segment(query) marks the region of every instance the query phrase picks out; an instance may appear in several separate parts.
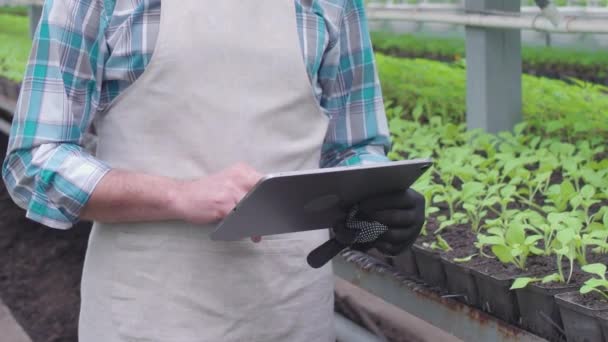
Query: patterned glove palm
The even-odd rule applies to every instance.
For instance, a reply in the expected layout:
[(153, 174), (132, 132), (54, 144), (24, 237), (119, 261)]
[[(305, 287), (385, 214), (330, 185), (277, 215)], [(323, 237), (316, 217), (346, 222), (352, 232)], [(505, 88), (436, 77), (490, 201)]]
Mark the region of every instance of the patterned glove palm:
[(337, 224), (333, 229), (334, 237), (311, 252), (308, 256), (307, 260), (310, 266), (314, 268), (318, 268), (324, 265), (341, 251), (348, 247), (358, 245), (366, 245), (375, 241), (383, 234), (388, 231), (388, 227), (378, 222), (362, 220), (358, 218), (359, 208), (356, 204), (349, 212), (345, 221)]
[(353, 249), (365, 251), (374, 247), (383, 253), (390, 255), (397, 255), (413, 244), (419, 234), (424, 222), (424, 197), (411, 189), (404, 192), (375, 197), (364, 201), (350, 210), (345, 221), (338, 224), (333, 228), (334, 237), (311, 252), (308, 256), (307, 261), (312, 268), (320, 268), (345, 248), (349, 247)]

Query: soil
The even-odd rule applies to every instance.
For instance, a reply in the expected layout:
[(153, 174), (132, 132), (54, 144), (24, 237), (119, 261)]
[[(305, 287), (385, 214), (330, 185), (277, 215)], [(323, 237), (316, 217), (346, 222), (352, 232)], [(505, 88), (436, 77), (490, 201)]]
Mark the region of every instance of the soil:
[[(20, 83), (5, 78), (0, 76), (0, 96), (3, 96), (10, 99), (16, 99), (19, 93), (20, 89)], [(4, 152), (4, 150), (1, 151)]]
[[(90, 227), (90, 223), (82, 223), (70, 230), (64, 231), (50, 229), (28, 220), (24, 216), (24, 211), (16, 206), (9, 197), (3, 182), (0, 182), (0, 260), (5, 261), (0, 264), (0, 296), (22, 326), (34, 342), (52, 342), (77, 341), (77, 321), (79, 309), (79, 291), (81, 270)], [(4, 152), (6, 148), (6, 137), (0, 136), (0, 150)]]
[(592, 293), (583, 295), (576, 293), (571, 294), (567, 297), (571, 301), (577, 304), (579, 304), (589, 308), (593, 310), (606, 310), (608, 315), (608, 301), (600, 295), (596, 293)]

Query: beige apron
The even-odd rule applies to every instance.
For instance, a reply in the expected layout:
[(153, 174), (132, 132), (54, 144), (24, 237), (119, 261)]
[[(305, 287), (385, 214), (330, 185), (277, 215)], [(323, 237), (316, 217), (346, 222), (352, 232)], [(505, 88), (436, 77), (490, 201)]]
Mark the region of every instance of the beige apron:
[[(164, 0), (162, 6), (160, 34), (152, 60), (144, 73), (96, 122), (99, 136), (98, 157), (114, 167), (179, 178), (201, 177), (241, 161), (247, 162), (264, 173), (280, 171), (318, 168), (321, 147), (329, 120), (320, 109), (307, 76), (298, 34), (293, 0)], [(248, 240), (233, 242), (213, 242), (207, 237), (214, 225), (197, 226), (179, 222), (137, 224), (95, 224), (89, 241), (82, 282), (82, 300), (79, 335), (82, 342), (149, 341), (183, 342), (200, 341), (334, 341), (333, 314), (333, 279), (330, 265), (317, 271), (308, 267), (305, 260), (307, 253), (328, 238), (327, 230), (276, 236), (256, 245)]]

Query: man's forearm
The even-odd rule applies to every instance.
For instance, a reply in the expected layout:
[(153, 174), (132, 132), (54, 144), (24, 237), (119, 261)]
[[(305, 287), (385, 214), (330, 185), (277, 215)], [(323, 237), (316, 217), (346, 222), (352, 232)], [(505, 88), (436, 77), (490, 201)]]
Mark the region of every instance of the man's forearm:
[(95, 189), (81, 215), (83, 219), (98, 221), (107, 223), (176, 220), (181, 218), (177, 207), (179, 189), (183, 182), (166, 177), (150, 175), (128, 171), (116, 170), (111, 170), (102, 179)]
[(240, 200), (257, 182), (262, 176), (247, 164), (237, 164), (219, 172), (196, 179), (190, 180), (181, 180), (127, 171), (111, 170), (104, 176), (96, 187), (82, 213), (81, 218), (108, 223), (129, 222), (143, 222), (173, 220), (182, 220), (197, 224), (206, 224), (223, 219), (235, 206)]

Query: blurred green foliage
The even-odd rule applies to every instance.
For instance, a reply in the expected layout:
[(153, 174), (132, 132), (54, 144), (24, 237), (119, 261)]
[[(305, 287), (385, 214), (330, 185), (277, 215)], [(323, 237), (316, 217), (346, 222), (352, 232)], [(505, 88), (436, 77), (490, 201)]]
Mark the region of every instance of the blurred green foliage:
[[(379, 74), (385, 99), (394, 105), (401, 107), (405, 114), (419, 112), (422, 117), (441, 117), (443, 122), (461, 123), (465, 121), (466, 101), (466, 71), (463, 63), (446, 63), (422, 59), (406, 59), (387, 56), (377, 53), (376, 57)], [(608, 137), (608, 87), (573, 80), (574, 84), (545, 78), (523, 75), (523, 117), (527, 121), (529, 129), (534, 130), (545, 136), (559, 136), (568, 142), (582, 136), (599, 134)]]
[[(430, 57), (456, 61), (465, 57), (465, 39), (453, 38), (445, 38), (406, 34), (397, 34), (385, 32), (372, 32), (372, 38), (373, 44), (376, 51), (392, 55), (402, 55), (416, 57)], [(590, 51), (559, 47), (539, 47), (523, 46), (522, 51), (522, 61), (532, 67), (543, 64), (583, 66), (587, 67), (594, 66), (600, 66), (604, 73), (603, 77), (608, 77), (608, 51)]]
[(0, 14), (0, 77), (4, 77), (16, 81), (20, 81), (23, 76), (31, 47), (31, 40), (29, 36), (28, 18), (24, 16), (20, 16), (4, 14)]

